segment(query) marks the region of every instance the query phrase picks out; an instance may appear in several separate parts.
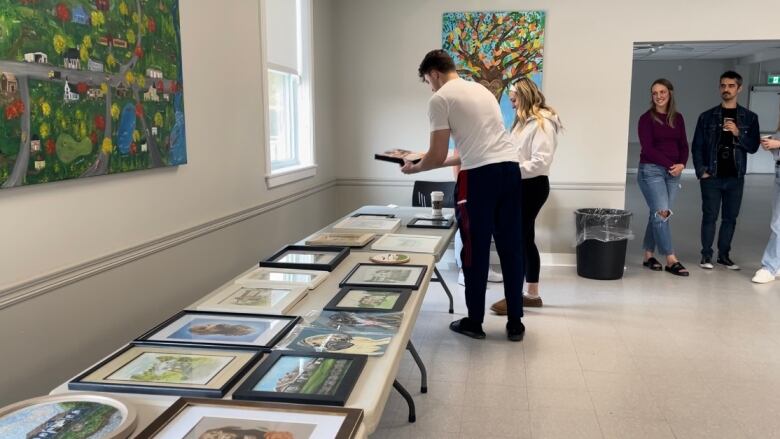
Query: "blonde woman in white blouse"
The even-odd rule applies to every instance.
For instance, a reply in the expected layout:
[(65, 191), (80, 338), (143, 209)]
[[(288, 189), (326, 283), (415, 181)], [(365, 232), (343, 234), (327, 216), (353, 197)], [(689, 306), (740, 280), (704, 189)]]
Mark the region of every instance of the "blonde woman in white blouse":
[[(512, 136), (517, 146), (523, 182), (522, 205), (523, 236), (525, 243), (525, 280), (529, 289), (523, 296), (523, 304), (527, 307), (541, 307), (543, 303), (539, 293), (540, 254), (535, 244), (535, 219), (549, 196), (550, 187), (548, 175), (557, 144), (557, 137), (562, 128), (561, 122), (556, 112), (546, 104), (544, 96), (532, 80), (528, 78), (521, 78), (511, 87), (509, 97), (517, 113), (512, 129)], [(506, 314), (506, 301), (502, 300), (491, 305), (491, 310), (500, 315)]]

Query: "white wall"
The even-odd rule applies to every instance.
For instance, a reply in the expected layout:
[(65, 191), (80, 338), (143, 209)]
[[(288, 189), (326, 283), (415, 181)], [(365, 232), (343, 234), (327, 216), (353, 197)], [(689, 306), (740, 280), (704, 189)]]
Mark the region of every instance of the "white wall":
[[(553, 237), (541, 247), (546, 252), (571, 252), (572, 210), (585, 204), (606, 207), (623, 207), (631, 92), (632, 46), (635, 41), (682, 41), (701, 40), (770, 39), (776, 37), (776, 19), (770, 14), (735, 14), (727, 8), (713, 8), (711, 2), (705, 0), (648, 2), (539, 0), (521, 2), (506, 0), (452, 0), (445, 2), (434, 0), (337, 0), (335, 6), (335, 43), (339, 50), (336, 60), (339, 70), (335, 85), (338, 95), (337, 140), (342, 150), (337, 172), (340, 177), (371, 179), (449, 179), (450, 172), (437, 171), (414, 177), (403, 177), (393, 165), (369, 160), (372, 153), (395, 147), (426, 149), (428, 136), (426, 104), (431, 92), (417, 79), (416, 68), (427, 50), (441, 47), (441, 14), (448, 11), (541, 9), (547, 11), (543, 89), (551, 105), (559, 111), (566, 127), (552, 170), (553, 192), (539, 223), (541, 232)], [(769, 0), (747, 0), (739, 5), (741, 10), (770, 10), (776, 3)], [(378, 191), (376, 196), (367, 198), (382, 202)]]
[[(20, 399), (47, 393), (51, 388), (205, 294), (282, 245), (302, 238), (338, 216), (336, 199), (332, 111), (332, 18), (328, 0), (315, 1), (315, 97), (316, 145), (319, 168), (315, 178), (267, 191), (265, 181), (261, 100), (259, 2), (255, 0), (181, 0), (181, 18), (185, 104), (189, 163), (176, 169), (156, 170), (0, 191), (0, 292), (25, 281), (76, 283), (56, 285), (36, 297), (0, 309), (0, 345), (4, 361), (0, 369), (0, 406)], [(64, 275), (47, 280), (47, 274), (117, 252), (258, 206), (264, 208), (261, 214), (106, 271), (90, 265), (91, 274), (80, 280)]]

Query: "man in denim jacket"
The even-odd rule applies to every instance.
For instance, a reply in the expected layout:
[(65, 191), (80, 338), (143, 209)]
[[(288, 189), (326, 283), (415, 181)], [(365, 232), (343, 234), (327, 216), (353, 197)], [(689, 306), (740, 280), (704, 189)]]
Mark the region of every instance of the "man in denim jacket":
[(756, 114), (737, 104), (737, 97), (742, 89), (742, 77), (734, 71), (727, 71), (720, 76), (721, 104), (701, 114), (698, 119), (692, 146), (693, 161), (697, 177), (700, 179), (702, 198), (701, 252), (702, 256), (700, 267), (712, 270), (712, 246), (715, 235), (715, 226), (720, 209), (722, 214), (718, 240), (718, 263), (734, 271), (740, 268), (729, 257), (733, 235), (742, 200), (748, 153), (752, 154), (756, 152), (760, 144), (758, 119)]

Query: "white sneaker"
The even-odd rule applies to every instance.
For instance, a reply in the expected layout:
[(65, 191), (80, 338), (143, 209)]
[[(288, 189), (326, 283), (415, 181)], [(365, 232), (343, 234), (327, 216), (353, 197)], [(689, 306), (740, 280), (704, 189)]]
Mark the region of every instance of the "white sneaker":
[(776, 274), (774, 275), (769, 271), (766, 268), (762, 268), (757, 271), (752, 279), (752, 282), (760, 284), (768, 283), (776, 280)]
[(488, 282), (500, 283), (503, 282), (503, 276), (502, 274), (495, 271), (491, 268), (490, 267), (488, 274)]
[(465, 286), (465, 279), (464, 274), (462, 270), (460, 270), (459, 273), (457, 283), (462, 286)]

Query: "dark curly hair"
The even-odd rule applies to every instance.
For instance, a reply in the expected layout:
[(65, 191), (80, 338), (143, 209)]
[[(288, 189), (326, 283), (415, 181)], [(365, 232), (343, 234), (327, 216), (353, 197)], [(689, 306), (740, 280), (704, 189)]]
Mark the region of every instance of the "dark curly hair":
[(427, 53), (421, 63), (418, 69), (418, 74), (421, 80), (424, 80), (424, 76), (434, 70), (438, 71), (442, 73), (447, 73), (455, 71), (456, 69), (454, 62), (450, 55), (445, 51), (441, 49), (436, 49)]

